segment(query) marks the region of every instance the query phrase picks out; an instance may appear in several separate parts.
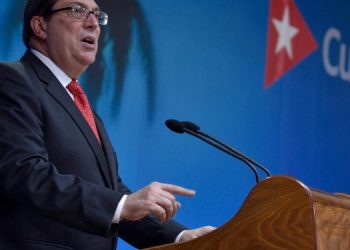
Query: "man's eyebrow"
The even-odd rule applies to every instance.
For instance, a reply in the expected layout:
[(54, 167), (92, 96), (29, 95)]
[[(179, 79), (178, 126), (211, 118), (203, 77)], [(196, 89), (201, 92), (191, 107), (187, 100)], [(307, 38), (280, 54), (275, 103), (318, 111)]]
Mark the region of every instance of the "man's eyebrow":
[[(89, 9), (84, 3), (80, 2), (73, 2), (69, 4), (71, 5), (69, 6), (72, 6), (77, 5), (87, 9)], [(99, 6), (97, 6), (93, 8), (92, 11), (100, 10)]]

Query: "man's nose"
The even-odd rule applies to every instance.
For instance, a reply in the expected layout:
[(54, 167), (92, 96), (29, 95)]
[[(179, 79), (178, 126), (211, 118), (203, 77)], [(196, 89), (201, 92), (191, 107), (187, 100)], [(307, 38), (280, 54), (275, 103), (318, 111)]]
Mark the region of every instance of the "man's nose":
[(93, 28), (99, 27), (98, 16), (97, 18), (93, 12), (90, 12), (86, 20), (85, 19), (85, 24), (89, 27), (95, 27)]

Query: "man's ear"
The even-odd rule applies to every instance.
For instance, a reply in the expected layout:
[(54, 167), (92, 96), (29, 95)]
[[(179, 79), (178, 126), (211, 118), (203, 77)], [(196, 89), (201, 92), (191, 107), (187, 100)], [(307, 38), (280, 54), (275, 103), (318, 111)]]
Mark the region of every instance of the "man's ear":
[(34, 35), (40, 39), (45, 40), (47, 36), (46, 30), (47, 24), (43, 17), (41, 16), (33, 16), (30, 22), (31, 27)]

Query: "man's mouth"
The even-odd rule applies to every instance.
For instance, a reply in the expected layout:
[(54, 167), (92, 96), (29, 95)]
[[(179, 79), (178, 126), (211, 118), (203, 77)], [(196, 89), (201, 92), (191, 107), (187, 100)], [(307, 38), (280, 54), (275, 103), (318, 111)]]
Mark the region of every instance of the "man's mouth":
[(94, 45), (95, 43), (95, 38), (93, 37), (84, 37), (86, 38), (82, 39), (82, 43), (83, 42), (89, 45)]

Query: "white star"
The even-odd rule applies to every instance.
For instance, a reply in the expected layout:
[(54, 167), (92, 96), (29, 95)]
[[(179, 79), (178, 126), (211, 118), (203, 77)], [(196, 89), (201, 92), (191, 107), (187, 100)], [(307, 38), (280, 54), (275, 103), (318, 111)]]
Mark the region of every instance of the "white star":
[(291, 40), (296, 36), (299, 31), (299, 29), (291, 25), (290, 22), (289, 9), (287, 6), (284, 11), (283, 18), (281, 21), (274, 18), (272, 21), (278, 33), (278, 40), (277, 45), (275, 49), (275, 53), (277, 53), (284, 48), (285, 48), (289, 57), (290, 58), (294, 57), (293, 56)]

